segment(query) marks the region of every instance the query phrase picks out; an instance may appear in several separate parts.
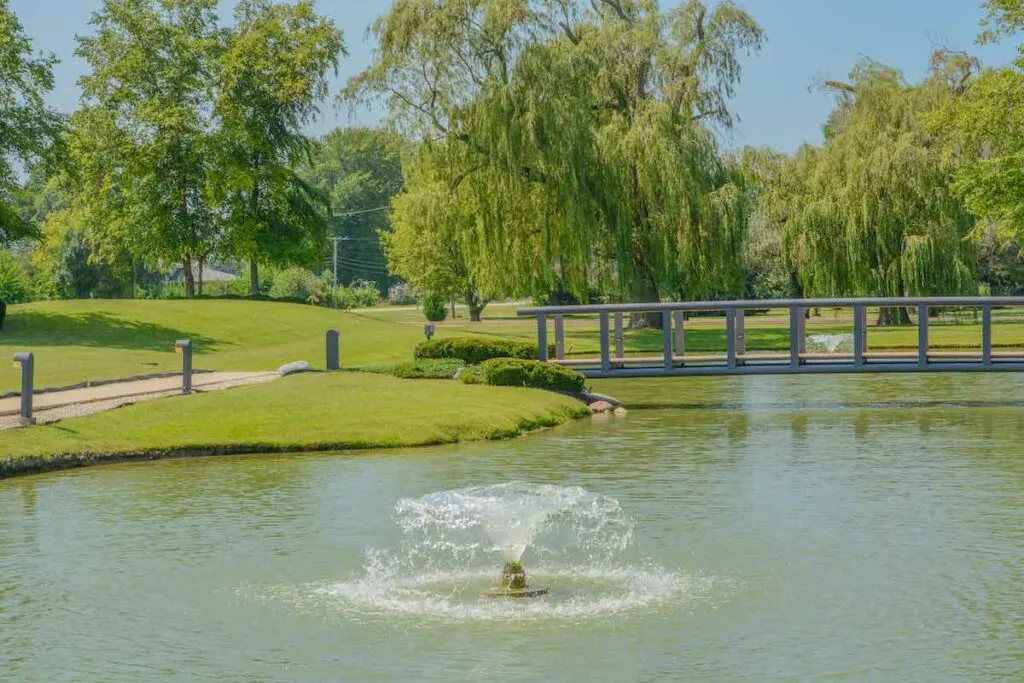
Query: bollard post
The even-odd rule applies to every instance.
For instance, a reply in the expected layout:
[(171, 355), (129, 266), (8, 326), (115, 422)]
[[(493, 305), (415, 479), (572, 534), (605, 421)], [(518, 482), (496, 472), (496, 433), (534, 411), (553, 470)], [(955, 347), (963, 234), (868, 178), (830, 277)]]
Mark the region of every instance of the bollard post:
[(14, 356), (14, 361), (20, 363), (22, 368), (21, 397), (21, 402), (20, 417), (22, 425), (31, 425), (36, 423), (32, 415), (33, 405), (34, 353), (17, 353)]
[(183, 395), (190, 395), (192, 392), (192, 353), (193, 349), (191, 339), (179, 340), (175, 343), (175, 352), (181, 354), (183, 358), (182, 381), (182, 391)]
[(340, 335), (338, 331), (334, 330), (329, 330), (326, 334), (326, 371), (335, 371), (340, 369), (340, 358), (339, 345)]
[(424, 334), (427, 341), (431, 341), (436, 331), (435, 324), (431, 323), (424, 324)]

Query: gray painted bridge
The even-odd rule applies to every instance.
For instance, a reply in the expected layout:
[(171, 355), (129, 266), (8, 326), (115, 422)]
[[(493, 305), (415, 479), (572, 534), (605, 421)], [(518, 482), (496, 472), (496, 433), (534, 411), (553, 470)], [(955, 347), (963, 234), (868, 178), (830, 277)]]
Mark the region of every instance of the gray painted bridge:
[[(1024, 306), (1024, 297), (910, 297), (906, 298), (865, 298), (762, 300), (531, 307), (517, 310), (519, 315), (535, 317), (541, 359), (574, 368), (591, 378), (723, 375), (894, 372), (975, 372), (1024, 370), (1024, 349), (992, 351), (992, 314), (994, 309)], [(867, 310), (880, 307), (903, 308), (916, 312), (918, 344), (915, 352), (870, 351), (867, 344)], [(929, 350), (929, 312), (931, 308), (973, 309), (980, 312), (981, 336), (977, 350), (937, 351)], [(849, 308), (853, 314), (853, 353), (807, 353), (805, 311), (815, 309)], [(749, 310), (788, 310), (789, 320), (789, 350), (784, 352), (747, 352), (744, 323)], [(709, 312), (725, 313), (726, 349), (720, 354), (695, 354), (685, 352), (686, 313)], [(625, 317), (637, 313), (660, 314), (662, 321), (662, 350), (658, 357), (626, 356), (624, 349)], [(600, 347), (600, 357), (566, 357), (565, 324), (567, 316), (598, 316)], [(549, 359), (548, 320), (553, 322), (555, 355)]]

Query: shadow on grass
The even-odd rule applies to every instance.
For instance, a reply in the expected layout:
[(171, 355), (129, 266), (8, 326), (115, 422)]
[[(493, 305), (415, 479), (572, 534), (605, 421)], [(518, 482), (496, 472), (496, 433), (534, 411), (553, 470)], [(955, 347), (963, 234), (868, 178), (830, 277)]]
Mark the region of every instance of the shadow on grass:
[(22, 345), (28, 347), (69, 345), (159, 351), (173, 351), (175, 340), (191, 338), (197, 353), (216, 351), (223, 343), (213, 338), (178, 328), (158, 324), (127, 320), (103, 313), (64, 314), (33, 311), (9, 315), (0, 334), (0, 343)]

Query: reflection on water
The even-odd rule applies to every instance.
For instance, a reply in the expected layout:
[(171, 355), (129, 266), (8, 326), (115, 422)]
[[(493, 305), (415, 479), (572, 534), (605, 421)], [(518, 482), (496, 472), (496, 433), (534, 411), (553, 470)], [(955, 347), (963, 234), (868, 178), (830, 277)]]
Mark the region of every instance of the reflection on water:
[[(1020, 420), (1024, 385), (1016, 375), (656, 379), (597, 386), (631, 404), (666, 406), (606, 421), (586, 421), (518, 441), (377, 454), (237, 458), (121, 465), (0, 482), (0, 680), (331, 680), (698, 681), (749, 680), (1024, 681), (1024, 421)], [(492, 573), (451, 568), (421, 576), (368, 571), (376, 549), (401, 547), (403, 533), (395, 521), (396, 503), (436, 492), (513, 481), (582, 488), (616, 501), (633, 525), (631, 558), (622, 571), (576, 559), (571, 564), (533, 557), (537, 579), (553, 588), (551, 601), (519, 605), (476, 601), (474, 594), (494, 581)]]

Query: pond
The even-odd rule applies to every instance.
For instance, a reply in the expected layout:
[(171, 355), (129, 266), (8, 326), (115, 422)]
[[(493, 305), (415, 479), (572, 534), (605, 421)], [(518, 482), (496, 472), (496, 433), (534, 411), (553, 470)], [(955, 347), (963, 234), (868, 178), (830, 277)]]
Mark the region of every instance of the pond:
[[(0, 482), (0, 679), (16, 681), (331, 681), (704, 681), (749, 680), (1000, 681), (1024, 680), (1024, 380), (1014, 375), (654, 379), (599, 386), (637, 408), (621, 418), (587, 420), (515, 441), (396, 452), (169, 461), (100, 467)], [(480, 598), (499, 579), (502, 541), (480, 531), (494, 519), (482, 495), (510, 518), (533, 520), (530, 532), (505, 537), (520, 555), (530, 580), (551, 590), (539, 599)]]

